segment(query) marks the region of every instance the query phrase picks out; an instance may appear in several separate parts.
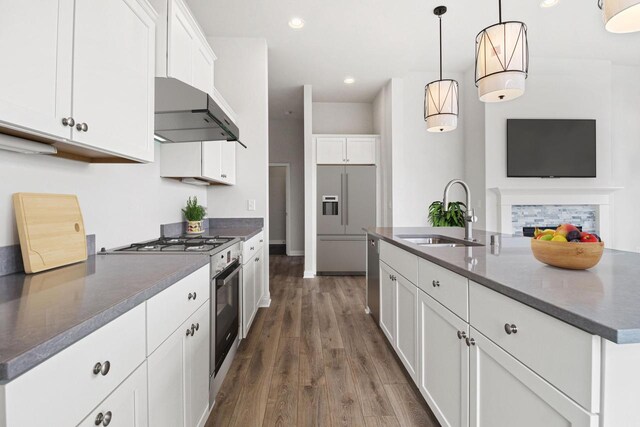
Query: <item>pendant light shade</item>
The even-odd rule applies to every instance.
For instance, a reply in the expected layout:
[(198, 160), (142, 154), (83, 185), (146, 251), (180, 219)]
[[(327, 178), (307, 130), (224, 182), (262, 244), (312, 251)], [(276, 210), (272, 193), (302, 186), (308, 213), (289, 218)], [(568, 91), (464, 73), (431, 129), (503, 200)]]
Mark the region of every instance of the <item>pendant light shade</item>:
[(522, 95), (525, 90), (525, 81), (527, 77), (529, 60), (527, 34), (527, 27), (523, 22), (513, 21), (502, 22), (501, 0), (499, 2), (499, 16), (500, 22), (484, 29), (476, 36), (476, 60), (475, 67), (476, 83), (480, 100), (484, 102), (500, 102), (514, 99)]
[(440, 78), (426, 85), (425, 90), (425, 107), (424, 118), (427, 123), (427, 130), (430, 132), (446, 132), (451, 131), (457, 128), (457, 121), (459, 112), (458, 89), (458, 84), (456, 80), (442, 78), (442, 16), (448, 9), (444, 6), (439, 6), (434, 9), (434, 13), (439, 19), (440, 45)]
[(614, 33), (627, 33), (640, 31), (640, 0), (600, 0), (599, 5), (603, 12), (603, 18), (605, 22), (605, 27), (607, 31)]

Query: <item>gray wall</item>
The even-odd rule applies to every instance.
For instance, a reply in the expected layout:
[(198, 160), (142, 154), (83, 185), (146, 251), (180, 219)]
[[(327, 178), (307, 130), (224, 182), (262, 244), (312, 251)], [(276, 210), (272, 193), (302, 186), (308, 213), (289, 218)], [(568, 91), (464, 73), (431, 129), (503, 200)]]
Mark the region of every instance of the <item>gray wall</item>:
[(280, 244), (286, 242), (286, 167), (282, 166), (269, 166), (269, 227), (270, 243), (276, 243)]
[(291, 254), (301, 255), (304, 253), (304, 124), (302, 120), (290, 119), (270, 119), (269, 124), (269, 163), (290, 163), (291, 197), (291, 212), (289, 212), (291, 224)]

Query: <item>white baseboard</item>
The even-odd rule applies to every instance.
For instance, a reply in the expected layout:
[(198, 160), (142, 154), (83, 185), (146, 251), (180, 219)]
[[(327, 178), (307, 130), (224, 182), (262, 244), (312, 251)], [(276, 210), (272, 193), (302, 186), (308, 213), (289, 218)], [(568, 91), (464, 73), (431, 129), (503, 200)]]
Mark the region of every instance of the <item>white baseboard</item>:
[(266, 295), (262, 297), (258, 304), (259, 307), (266, 308), (270, 307), (271, 303), (271, 299), (270, 296), (266, 296)]
[(284, 240), (271, 240), (270, 239), (269, 244), (284, 244), (287, 242)]
[(290, 250), (287, 255), (290, 256), (304, 256), (305, 252), (304, 250)]
[(315, 272), (313, 271), (304, 271), (303, 279), (308, 279), (315, 278)]

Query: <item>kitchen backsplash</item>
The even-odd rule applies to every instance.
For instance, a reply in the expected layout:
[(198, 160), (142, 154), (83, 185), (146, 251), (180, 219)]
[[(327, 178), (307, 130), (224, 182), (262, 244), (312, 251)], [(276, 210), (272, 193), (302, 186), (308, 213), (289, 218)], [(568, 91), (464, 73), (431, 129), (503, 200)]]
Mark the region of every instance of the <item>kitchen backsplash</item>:
[(578, 226), (582, 226), (584, 231), (593, 232), (598, 233), (597, 224), (597, 206), (593, 205), (512, 205), (512, 222), (514, 234), (518, 236), (523, 236), (523, 227), (557, 225), (564, 223), (570, 223)]
[[(21, 245), (12, 245), (10, 246), (0, 247), (0, 276), (24, 272), (24, 268), (20, 246)], [(89, 256), (96, 255), (95, 238), (95, 234), (87, 235), (87, 252)]]
[[(264, 227), (264, 218), (209, 218), (204, 220), (205, 236), (208, 229), (235, 229), (249, 227)], [(177, 236), (185, 234), (187, 222), (185, 221), (176, 223), (164, 224), (160, 226), (160, 232), (161, 236)]]

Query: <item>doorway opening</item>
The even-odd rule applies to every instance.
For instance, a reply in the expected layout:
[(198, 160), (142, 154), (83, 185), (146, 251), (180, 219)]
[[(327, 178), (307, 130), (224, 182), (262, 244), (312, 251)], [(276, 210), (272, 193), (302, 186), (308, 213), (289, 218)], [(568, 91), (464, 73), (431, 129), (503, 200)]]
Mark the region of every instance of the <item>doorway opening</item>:
[(291, 234), (290, 229), (290, 163), (269, 163), (269, 234), (270, 238), (269, 245), (271, 255), (290, 255), (290, 238)]

